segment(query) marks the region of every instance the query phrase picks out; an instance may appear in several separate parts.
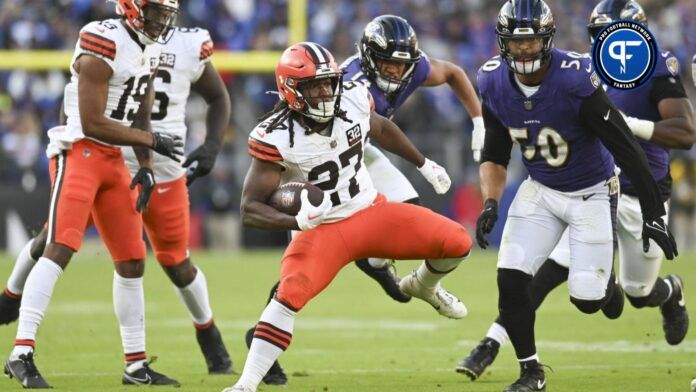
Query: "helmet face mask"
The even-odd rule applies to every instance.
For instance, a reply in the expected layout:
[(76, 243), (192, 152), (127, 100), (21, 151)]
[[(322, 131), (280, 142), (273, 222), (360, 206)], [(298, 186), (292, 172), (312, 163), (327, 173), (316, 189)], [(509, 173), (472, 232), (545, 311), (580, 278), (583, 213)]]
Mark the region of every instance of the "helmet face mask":
[(142, 44), (149, 45), (157, 42), (163, 44), (169, 40), (173, 31), (173, 27), (179, 8), (178, 0), (117, 0), (116, 12), (123, 17), (127, 25), (137, 34), (139, 39)]
[(555, 31), (555, 25), (550, 8), (541, 0), (508, 0), (500, 10), (496, 27), (496, 33), (501, 56), (511, 70), (518, 74), (531, 74), (539, 70), (550, 61)]
[[(406, 86), (412, 78), (415, 68), (420, 60), (421, 54), (418, 48), (418, 42), (415, 32), (405, 19), (392, 15), (382, 15), (372, 20), (365, 28), (358, 46), (361, 66), (368, 78), (375, 83), (380, 90), (389, 94), (398, 92)], [(403, 70), (399, 76), (395, 75), (391, 72), (384, 72), (386, 68), (392, 68), (396, 63), (403, 64)]]
[(648, 22), (645, 12), (638, 2), (631, 0), (602, 0), (594, 8), (587, 26), (590, 42), (593, 43), (595, 38), (604, 27), (609, 24), (619, 20), (631, 20), (647, 26)]
[(287, 101), (289, 108), (318, 123), (325, 123), (330, 121), (338, 112), (340, 105), (340, 99), (342, 92), (342, 73), (330, 52), (316, 43), (304, 42), (293, 45), (285, 50), (276, 69), (276, 82), (281, 100)]

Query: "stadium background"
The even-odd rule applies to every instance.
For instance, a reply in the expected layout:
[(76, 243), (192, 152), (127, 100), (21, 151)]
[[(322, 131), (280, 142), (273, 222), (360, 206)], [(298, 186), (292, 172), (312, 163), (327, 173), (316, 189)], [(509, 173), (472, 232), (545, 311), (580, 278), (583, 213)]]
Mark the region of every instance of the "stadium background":
[[(463, 67), (475, 84), (476, 69), (497, 51), (494, 24), (501, 1), (467, 0), (402, 0), (398, 1), (338, 0), (183, 0), (177, 25), (203, 27), (209, 30), (215, 43), (215, 63), (222, 74), (232, 99), (232, 115), (222, 151), (212, 175), (200, 180), (191, 188), (192, 226), (192, 247), (220, 248), (281, 245), (285, 235), (243, 229), (237, 220), (241, 185), (250, 159), (246, 151), (246, 135), (256, 123), (256, 118), (272, 106), (277, 97), (265, 93), (275, 88), (272, 71), (279, 53), (291, 42), (305, 38), (327, 46), (341, 62), (355, 52), (355, 45), (366, 23), (376, 15), (391, 13), (407, 18), (416, 30), (422, 48), (429, 56), (449, 60)], [(20, 226), (34, 230), (43, 222), (47, 208), (48, 186), (47, 160), (44, 154), (47, 129), (56, 125), (64, 86), (68, 77), (66, 70), (80, 27), (90, 21), (114, 17), (114, 5), (101, 0), (3, 0), (0, 10), (0, 120), (0, 248), (15, 250), (27, 239)], [(397, 159), (392, 160), (411, 177), (425, 204), (472, 227), (480, 209), (477, 180), (477, 166), (472, 163), (470, 149), (471, 124), (466, 112), (447, 85), (435, 88), (421, 89), (398, 112), (395, 120), (428, 156), (444, 164), (453, 178), (454, 188), (444, 197), (437, 197), (414, 168)], [(696, 98), (689, 70), (690, 58), (696, 51), (696, 3), (692, 0), (643, 0), (643, 4), (661, 48), (672, 51), (681, 61), (683, 80), (692, 99)], [(683, 250), (696, 247), (694, 211), (696, 182), (694, 152), (674, 151), (675, 196), (673, 202), (674, 231)], [(550, 1), (557, 22), (556, 47), (586, 52), (589, 46), (585, 25), (595, 1)], [(194, 95), (187, 110), (189, 133), (188, 150), (195, 148), (203, 139), (205, 104)], [(525, 173), (515, 159), (509, 186), (513, 189)]]

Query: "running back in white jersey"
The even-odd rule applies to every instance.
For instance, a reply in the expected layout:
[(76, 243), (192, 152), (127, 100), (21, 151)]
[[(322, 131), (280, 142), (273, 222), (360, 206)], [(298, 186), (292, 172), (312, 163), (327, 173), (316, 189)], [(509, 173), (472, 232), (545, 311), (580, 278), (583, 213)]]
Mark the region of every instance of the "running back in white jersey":
[[(185, 142), (187, 130), (185, 122), (185, 110), (191, 87), (201, 76), (213, 53), (213, 43), (207, 30), (199, 28), (175, 28), (171, 37), (167, 43), (162, 46), (160, 57), (159, 68), (155, 82), (155, 99), (151, 116), (153, 132), (160, 132), (180, 136)], [(160, 183), (174, 181), (186, 173), (180, 163), (152, 151), (153, 157), (153, 169), (156, 181)], [(134, 176), (140, 166), (131, 147), (123, 146), (123, 152), (129, 169)]]
[(344, 219), (369, 206), (376, 199), (377, 193), (363, 161), (363, 152), (365, 140), (370, 129), (371, 99), (367, 89), (363, 83), (349, 82), (344, 84), (344, 91), (340, 101), (341, 109), (346, 111), (346, 115), (353, 123), (347, 122), (337, 117), (333, 121), (331, 136), (323, 136), (317, 133), (306, 134), (304, 129), (297, 121), (293, 122), (294, 141), (291, 145), (289, 133), (290, 118), (270, 132), (266, 132), (266, 126), (280, 114), (275, 114), (259, 125), (251, 132), (248, 142), (248, 151), (255, 158), (280, 165), (285, 169), (281, 175), (281, 184), (294, 181), (309, 182), (324, 190), (326, 196), (331, 198), (333, 206), (329, 211), (325, 223), (335, 222)]
[(160, 53), (160, 46), (156, 44), (147, 46), (143, 50), (119, 19), (107, 19), (109, 20), (91, 22), (82, 28), (70, 65), (71, 79), (64, 89), (64, 106), (67, 122), (64, 132), (49, 132), (50, 143), (47, 152), (48, 157), (56, 155), (62, 150), (71, 148), (72, 143), (85, 138), (81, 125), (78, 101), (78, 75), (74, 68), (76, 60), (83, 55), (92, 55), (105, 61), (112, 69), (113, 73), (109, 81), (108, 97), (104, 115), (127, 126), (131, 123), (139, 104), (134, 98), (144, 94), (151, 68), (156, 63)]

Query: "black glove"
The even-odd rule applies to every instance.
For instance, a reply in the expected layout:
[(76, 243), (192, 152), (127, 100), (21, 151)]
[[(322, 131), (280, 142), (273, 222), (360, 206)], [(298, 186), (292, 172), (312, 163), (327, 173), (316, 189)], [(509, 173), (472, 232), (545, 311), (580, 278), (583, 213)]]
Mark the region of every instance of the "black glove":
[(482, 249), (486, 249), (489, 243), (484, 236), (491, 232), (498, 218), (498, 204), (496, 200), (492, 199), (487, 199), (484, 204), (484, 208), (477, 220), (476, 231), (476, 238), (477, 242)]
[(183, 156), (183, 142), (181, 137), (176, 135), (171, 135), (159, 132), (153, 132), (153, 144), (151, 149), (160, 154), (168, 157), (177, 162), (181, 162), (179, 158)]
[[(189, 169), (187, 173), (186, 185), (189, 186), (196, 178), (205, 176), (212, 170), (216, 160), (217, 155), (219, 151), (219, 147), (210, 143), (205, 143), (200, 146), (189, 154), (182, 166)], [(197, 164), (192, 167), (189, 167), (195, 162)]]
[(676, 242), (667, 225), (660, 217), (656, 219), (644, 219), (642, 231), (643, 245), (643, 251), (648, 252), (650, 244), (648, 240), (653, 239), (663, 251), (667, 259), (671, 260), (678, 255)]
[(139, 183), (140, 187), (138, 197), (136, 204), (136, 212), (147, 211), (148, 204), (152, 193), (156, 184), (154, 175), (152, 169), (148, 168), (140, 168), (132, 180), (129, 188), (134, 189)]

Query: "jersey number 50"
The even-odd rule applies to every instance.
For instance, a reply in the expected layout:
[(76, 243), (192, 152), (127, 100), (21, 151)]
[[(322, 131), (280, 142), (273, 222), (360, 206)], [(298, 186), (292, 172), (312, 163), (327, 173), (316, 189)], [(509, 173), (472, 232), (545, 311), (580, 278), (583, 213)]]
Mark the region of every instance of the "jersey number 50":
[(543, 127), (540, 131), (537, 137), (536, 145), (524, 145), (529, 139), (529, 135), (528, 128), (509, 128), (510, 135), (514, 142), (523, 147), (523, 155), (528, 160), (533, 160), (538, 152), (548, 165), (554, 167), (559, 167), (564, 165), (567, 161), (569, 154), (569, 148), (567, 143), (560, 133), (549, 127)]

